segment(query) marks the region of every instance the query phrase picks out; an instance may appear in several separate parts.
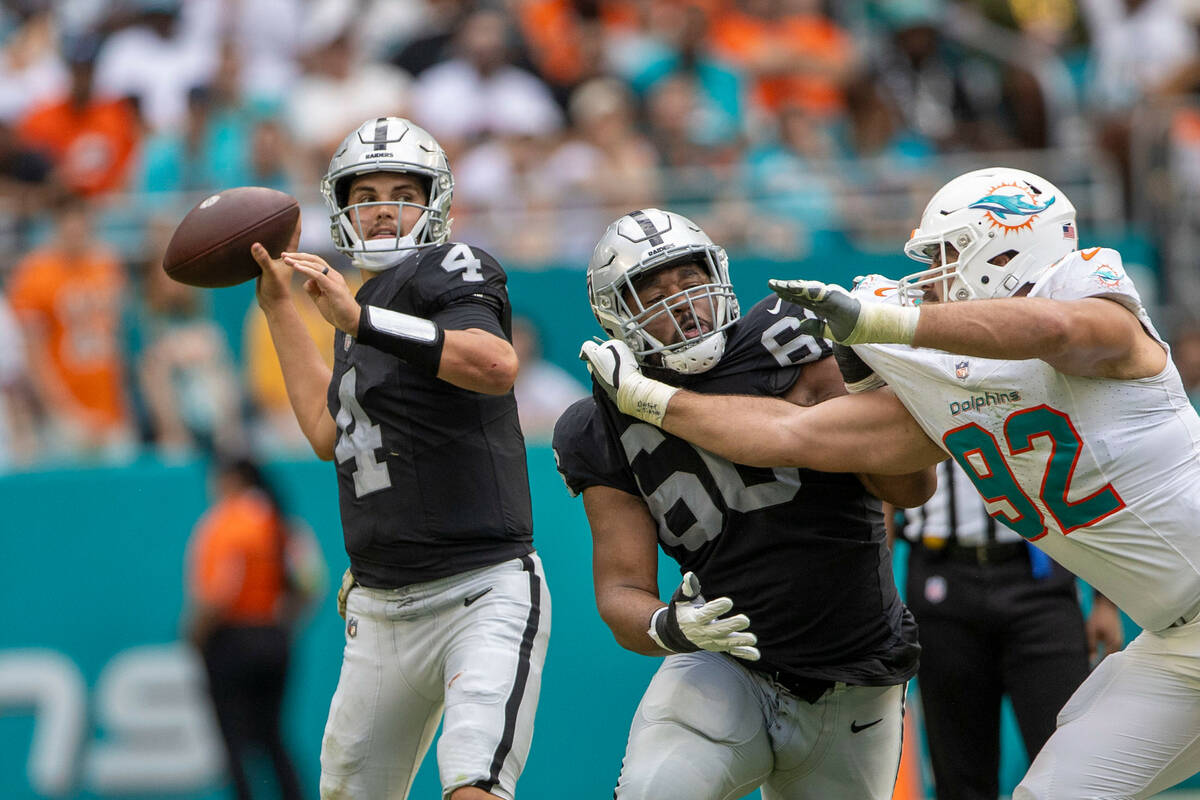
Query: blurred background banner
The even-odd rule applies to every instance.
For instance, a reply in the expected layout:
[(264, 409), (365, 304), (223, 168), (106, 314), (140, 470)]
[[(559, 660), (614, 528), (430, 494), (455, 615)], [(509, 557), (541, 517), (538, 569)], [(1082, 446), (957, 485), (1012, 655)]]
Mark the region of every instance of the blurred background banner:
[[(179, 631), (186, 535), (206, 505), (206, 463), (165, 465), (149, 459), (131, 466), (10, 476), (0, 481), (0, 502), (14, 512), (4, 521), (0, 638), (0, 795), (6, 798), (216, 798), (228, 796), (222, 753), (198, 661)], [(532, 448), (529, 459), (539, 545), (560, 621), (549, 653), (532, 754), (520, 788), (526, 797), (554, 797), (568, 778), (586, 796), (604, 796), (615, 784), (633, 711), (658, 661), (619, 649), (598, 616), (591, 593), (590, 538), (580, 504), (565, 492), (549, 448)], [(302, 628), (295, 648), (283, 726), (307, 795), (315, 797), (321, 736), (340, 665), (343, 634), (331, 589)], [(330, 464), (275, 463), (266, 470), (291, 509), (314, 529), (332, 573), (345, 562)], [(413, 797), (434, 797), (439, 791), (435, 764), (429, 759), (414, 786)], [(679, 577), (665, 564), (663, 585), (675, 585)]]

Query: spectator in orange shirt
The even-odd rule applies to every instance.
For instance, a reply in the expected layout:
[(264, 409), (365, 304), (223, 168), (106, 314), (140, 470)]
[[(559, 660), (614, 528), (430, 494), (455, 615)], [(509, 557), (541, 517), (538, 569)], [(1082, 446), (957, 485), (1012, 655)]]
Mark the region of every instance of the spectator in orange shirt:
[(182, 622), (188, 637), (199, 651), (205, 667), (210, 694), (225, 746), (236, 797), (245, 800), (252, 797), (246, 765), (255, 748), (263, 748), (271, 760), (282, 800), (295, 800), (302, 796), (293, 763), (283, 743), (280, 722), (290, 656), (292, 623), (313, 597), (289, 568), (290, 526), (276, 496), (255, 463), (243, 458), (216, 464), (210, 485), (215, 502), (195, 527), (188, 548), (187, 578), (189, 606)]
[(820, 11), (820, 3), (813, 0), (787, 3), (780, 0), (737, 0), (712, 18), (708, 36), (715, 53), (744, 70), (754, 78), (754, 102), (763, 109), (777, 111), (786, 106), (795, 106), (815, 115), (831, 115), (840, 112), (844, 105), (843, 87), (852, 74), (856, 60), (851, 37)]
[(89, 35), (68, 43), (63, 51), (70, 67), (70, 87), (66, 96), (32, 108), (17, 127), (23, 141), (42, 152), (54, 163), (62, 183), (74, 191), (89, 196), (98, 195), (124, 187), (140, 137), (138, 117), (127, 99), (96, 97), (93, 90), (94, 59), (98, 48), (98, 39)]
[(126, 456), (133, 440), (125, 386), (125, 367), (120, 339), (122, 307), (126, 278), (114, 252), (92, 234), (90, 209), (81, 197), (63, 196), (54, 207), (55, 229), (46, 245), (28, 254), (16, 265), (9, 288), (9, 301), (21, 323), (26, 341), (29, 369), (35, 393), (46, 423), (44, 452), (66, 451), (73, 455), (112, 457)]

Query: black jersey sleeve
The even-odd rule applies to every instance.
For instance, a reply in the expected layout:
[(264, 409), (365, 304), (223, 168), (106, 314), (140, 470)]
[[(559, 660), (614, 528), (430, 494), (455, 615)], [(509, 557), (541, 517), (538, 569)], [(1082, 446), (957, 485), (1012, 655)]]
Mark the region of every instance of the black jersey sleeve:
[(559, 418), (555, 426), (552, 442), (557, 466), (572, 496), (576, 496), (591, 486), (608, 486), (632, 494), (638, 494), (638, 487), (631, 471), (626, 463), (594, 397), (590, 397), (574, 402)]
[(466, 298), (497, 303), (502, 310), (508, 307), (507, 279), (504, 271), (495, 258), (482, 249), (454, 242), (440, 245), (423, 254), (415, 276), (416, 290), (426, 318), (433, 318), (442, 310)]
[(470, 328), (483, 330), (502, 338), (510, 338), (505, 329), (504, 321), (508, 317), (507, 308), (502, 301), (493, 295), (480, 292), (458, 298), (433, 314), (431, 319), (445, 330), (465, 330)]

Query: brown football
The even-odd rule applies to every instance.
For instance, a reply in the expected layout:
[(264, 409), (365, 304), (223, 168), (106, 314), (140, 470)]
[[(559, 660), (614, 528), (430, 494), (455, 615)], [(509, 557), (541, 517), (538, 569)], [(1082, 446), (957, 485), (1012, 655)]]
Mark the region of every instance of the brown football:
[(197, 287), (211, 288), (232, 286), (257, 277), (261, 269), (252, 256), (250, 248), (254, 242), (260, 242), (274, 258), (288, 246), (299, 219), (300, 210), (297, 200), (286, 193), (263, 187), (239, 187), (225, 190), (204, 199), (189, 211), (174, 231), (163, 260), (163, 269), (174, 280)]

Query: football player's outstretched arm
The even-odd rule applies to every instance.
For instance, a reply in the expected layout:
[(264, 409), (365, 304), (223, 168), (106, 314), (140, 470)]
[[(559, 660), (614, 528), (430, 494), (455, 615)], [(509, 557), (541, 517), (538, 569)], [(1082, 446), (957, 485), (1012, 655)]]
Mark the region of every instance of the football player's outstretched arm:
[(699, 394), (681, 390), (670, 398), (661, 428), (736, 463), (754, 466), (796, 466), (830, 472), (850, 472), (877, 475), (901, 475), (918, 472), (945, 459), (946, 454), (926, 436), (892, 391), (887, 387), (866, 393), (836, 397), (806, 409), (775, 398)]
[[(856, 473), (856, 476), (868, 491), (879, 498), (898, 507), (907, 508), (917, 507), (926, 502), (936, 489), (936, 474), (933, 466), (913, 472), (896, 475), (884, 474)], [(828, 357), (809, 363), (803, 367), (797, 380), (783, 397), (787, 401), (799, 406), (806, 407), (848, 394), (845, 378), (834, 358)]]
[[(262, 270), (256, 289), (259, 305), (263, 310), (280, 364), (288, 397), (301, 429), (319, 459), (332, 460), (336, 435), (336, 426), (326, 404), (327, 392), (332, 373), (311, 338), (293, 303), (290, 287), (292, 268), (281, 259), (272, 260), (261, 244), (255, 244), (252, 253)], [(298, 228), (289, 247), (294, 247), (300, 234)]]
[(1041, 359), (1063, 373), (1079, 376), (1130, 379), (1149, 377), (1160, 372), (1166, 365), (1166, 352), (1143, 328), (1135, 315), (1122, 305), (1104, 298), (1065, 300), (1025, 297), (923, 305), (912, 345), (995, 359)]
[(785, 299), (810, 309), (825, 322), (801, 323), (801, 331), (827, 336), (845, 344), (874, 343), (899, 343), (985, 358), (1014, 360), (1041, 359), (1063, 373), (1077, 376), (1132, 379), (1154, 376), (1166, 366), (1166, 351), (1149, 335), (1132, 312), (1115, 301), (1097, 297), (1072, 300), (1020, 297), (923, 304), (914, 308), (862, 302), (838, 287), (807, 280), (770, 280), (771, 289)]
[(619, 339), (583, 343), (580, 354), (596, 382), (614, 401), (622, 412), (659, 427), (735, 463), (761, 467), (795, 466), (830, 472), (847, 472), (897, 476), (922, 470), (945, 459), (946, 454), (928, 438), (889, 388), (836, 397), (806, 408), (779, 398), (696, 394), (644, 376), (629, 346)]

